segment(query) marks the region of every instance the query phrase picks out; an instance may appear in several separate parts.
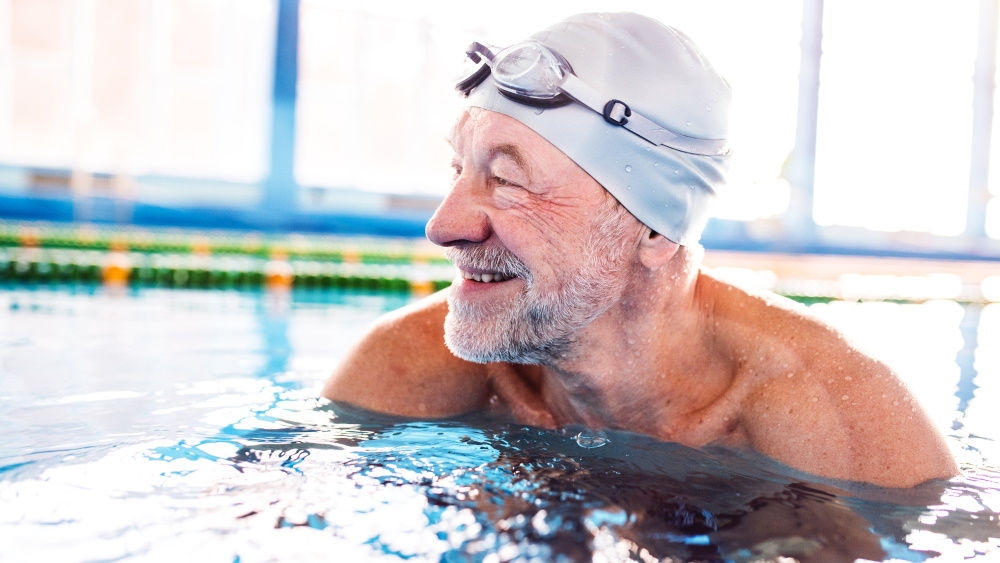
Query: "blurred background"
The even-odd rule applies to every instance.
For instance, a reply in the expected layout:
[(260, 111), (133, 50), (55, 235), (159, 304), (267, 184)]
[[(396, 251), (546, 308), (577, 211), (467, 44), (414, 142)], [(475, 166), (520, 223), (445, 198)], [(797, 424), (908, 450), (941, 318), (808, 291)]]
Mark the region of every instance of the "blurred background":
[(443, 139), (458, 106), (452, 86), (470, 39), (508, 44), (573, 12), (608, 9), (641, 11), (683, 30), (699, 44), (734, 87), (732, 142), (735, 148), (731, 182), (704, 237), (705, 247), (736, 263), (765, 251), (780, 268), (782, 255), (936, 259), (931, 270), (974, 270), (979, 284), (1000, 257), (1000, 175), (989, 171), (1000, 163), (994, 115), (997, 39), (997, 1), (815, 0), (707, 0), (530, 2), (511, 0), (484, 10), (456, 1), (414, 3), (402, 0), (0, 0), (0, 220), (119, 227), (226, 229), (255, 232), (416, 237), (448, 186), (449, 156)]
[[(983, 484), (950, 495), (964, 506), (986, 506), (967, 520), (939, 520), (939, 531), (958, 537), (943, 558), (984, 545), (995, 552), (1000, 450), (1000, 116), (995, 118), (999, 0), (510, 0), (488, 3), (449, 0), (0, 0), (0, 386), (0, 426), (14, 429), (0, 453), (0, 470), (20, 467), (22, 459), (72, 459), (77, 453), (104, 456), (115, 436), (132, 443), (215, 433), (227, 441), (285, 409), (279, 389), (315, 389), (376, 316), (450, 283), (455, 271), (423, 237), (424, 225), (449, 186), (451, 154), (444, 139), (461, 102), (453, 87), (470, 40), (506, 45), (578, 11), (633, 10), (655, 17), (690, 35), (733, 86), (731, 180), (703, 237), (706, 264), (719, 276), (794, 298), (900, 373), (960, 457)], [(72, 509), (102, 516), (54, 533), (131, 546), (135, 529), (162, 537), (157, 528), (119, 518), (113, 507), (95, 513), (87, 503), (42, 499), (40, 512), (18, 512), (37, 498), (28, 489), (6, 488), (19, 502), (7, 520), (43, 543), (112, 560), (118, 551), (79, 551), (74, 541), (52, 543), (53, 522), (78, 522)], [(95, 475), (121, 476), (117, 456), (87, 472), (68, 467), (74, 494), (106, 490), (75, 485)], [(139, 521), (190, 514), (187, 492)], [(176, 490), (209, 490), (196, 474)], [(66, 505), (71, 516), (56, 516), (46, 507)], [(136, 500), (114, 491), (100, 498)]]

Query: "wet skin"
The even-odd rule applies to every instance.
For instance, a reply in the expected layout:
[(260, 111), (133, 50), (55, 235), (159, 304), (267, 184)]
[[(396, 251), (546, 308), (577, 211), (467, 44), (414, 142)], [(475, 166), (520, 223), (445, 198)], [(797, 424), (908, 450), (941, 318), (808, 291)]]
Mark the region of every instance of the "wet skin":
[[(700, 267), (700, 248), (680, 246), (653, 232), (625, 212), (613, 241), (596, 242), (599, 223), (608, 216), (609, 194), (560, 151), (514, 119), (473, 107), (461, 115), (449, 139), (455, 151), (453, 187), (427, 226), (427, 236), (453, 254), (461, 273), (453, 286), (379, 320), (335, 370), (322, 391), (325, 397), (382, 412), (419, 417), (440, 417), (489, 408), (527, 424), (556, 427), (571, 423), (628, 430), (697, 447), (713, 443), (752, 448), (789, 465), (819, 476), (903, 487), (956, 474), (957, 468), (942, 438), (890, 368), (860, 352), (835, 331), (812, 317), (804, 307), (772, 295), (757, 295), (714, 278)], [(536, 346), (532, 354), (479, 363), (492, 351), (517, 338)], [(524, 266), (514, 278), (511, 270), (483, 264), (475, 251), (488, 247)], [(572, 280), (584, 288), (567, 295)], [(523, 323), (538, 323), (524, 336)]]

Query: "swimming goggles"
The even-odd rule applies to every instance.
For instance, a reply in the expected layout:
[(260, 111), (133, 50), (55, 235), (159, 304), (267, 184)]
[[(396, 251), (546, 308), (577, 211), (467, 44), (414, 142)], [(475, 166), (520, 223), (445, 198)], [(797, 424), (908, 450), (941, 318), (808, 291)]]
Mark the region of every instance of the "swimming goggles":
[(603, 116), (608, 123), (623, 127), (654, 145), (661, 145), (686, 153), (709, 156), (725, 155), (730, 151), (726, 139), (706, 139), (691, 137), (672, 131), (641, 115), (621, 100), (607, 98), (575, 75), (567, 61), (557, 53), (536, 41), (528, 41), (505, 48), (494, 54), (492, 49), (474, 41), (466, 51), (467, 56), (476, 66), (467, 76), (456, 84), (456, 89), (467, 96), (490, 75), (502, 95), (516, 102), (540, 108), (558, 107), (576, 101)]

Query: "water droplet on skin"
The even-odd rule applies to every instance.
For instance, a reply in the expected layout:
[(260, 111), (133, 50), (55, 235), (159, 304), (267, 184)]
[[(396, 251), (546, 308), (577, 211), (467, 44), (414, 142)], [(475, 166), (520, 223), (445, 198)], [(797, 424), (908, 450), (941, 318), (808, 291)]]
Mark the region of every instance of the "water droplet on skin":
[(814, 403), (817, 402), (818, 402), (818, 397), (814, 396), (813, 395), (810, 399), (810, 401)]
[(852, 381), (853, 378), (850, 376), (845, 376), (844, 380), (849, 382)]
[(849, 396), (847, 395), (842, 395), (841, 399), (846, 401), (847, 400), (849, 399)]
[(609, 441), (606, 435), (600, 431), (583, 431), (575, 435), (574, 439), (579, 446), (586, 449), (592, 449), (601, 447), (607, 444)]
[(631, 173), (632, 171), (632, 166), (630, 165), (626, 165), (624, 169), (626, 173)]

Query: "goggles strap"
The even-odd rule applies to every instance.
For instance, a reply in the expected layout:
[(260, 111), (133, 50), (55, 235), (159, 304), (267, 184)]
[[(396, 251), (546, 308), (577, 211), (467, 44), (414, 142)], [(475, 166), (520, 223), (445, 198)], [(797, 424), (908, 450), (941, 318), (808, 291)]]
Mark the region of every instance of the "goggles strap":
[(627, 122), (623, 126), (643, 138), (658, 145), (663, 145), (686, 153), (711, 156), (721, 156), (729, 152), (728, 144), (725, 140), (696, 138), (680, 134), (664, 128), (633, 110)]
[(651, 143), (664, 146), (687, 153), (712, 156), (725, 155), (728, 151), (727, 141), (723, 140), (695, 138), (676, 133), (661, 126), (632, 109), (624, 102), (614, 99), (608, 100), (597, 91), (572, 73), (566, 75), (565, 80), (561, 86), (564, 92), (582, 104), (601, 115), (610, 123), (621, 126)]

